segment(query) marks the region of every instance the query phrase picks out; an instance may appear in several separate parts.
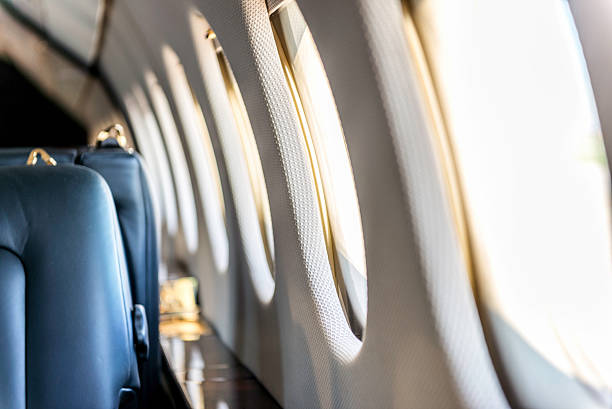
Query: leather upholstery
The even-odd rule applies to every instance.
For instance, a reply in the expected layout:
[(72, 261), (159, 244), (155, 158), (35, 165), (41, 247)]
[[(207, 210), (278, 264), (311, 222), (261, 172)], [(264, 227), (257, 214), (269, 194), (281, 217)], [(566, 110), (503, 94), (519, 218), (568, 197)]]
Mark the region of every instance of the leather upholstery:
[(139, 385), (136, 356), (133, 345), (131, 314), (132, 304), (126, 276), (125, 258), (111, 194), (103, 178), (93, 171), (80, 166), (34, 167), (0, 167), (0, 308), (0, 407), (22, 409), (47, 408), (80, 408), (97, 409), (118, 407), (120, 396), (127, 389), (136, 389)]
[[(57, 162), (59, 166), (77, 163), (93, 169), (103, 176), (109, 186), (114, 200), (124, 246), (131, 290), (134, 303), (144, 305), (147, 315), (149, 339), (149, 359), (141, 364), (142, 396), (148, 395), (148, 390), (157, 387), (160, 368), (159, 325), (159, 301), (157, 241), (152, 201), (142, 161), (138, 154), (108, 145), (99, 149), (84, 148), (80, 152), (76, 149), (64, 149), (44, 148)], [(32, 148), (18, 148), (0, 149), (0, 166), (24, 164)]]
[[(143, 162), (139, 155), (111, 145), (106, 146), (99, 149), (81, 148), (83, 149), (43, 148), (61, 165), (77, 163), (95, 170), (104, 177), (111, 190), (115, 205), (125, 249), (133, 299), (135, 304), (145, 305), (149, 327), (150, 339), (158, 339), (158, 331), (158, 258), (152, 200)], [(33, 147), (26, 148), (8, 148), (0, 149), (0, 166), (23, 165)], [(159, 347), (152, 347), (151, 353), (154, 358)]]
[(160, 366), (159, 337), (159, 309), (158, 260), (154, 218), (151, 197), (141, 159), (138, 155), (119, 148), (104, 148), (81, 153), (76, 162), (95, 170), (104, 177), (110, 188), (115, 202), (125, 249), (134, 303), (144, 305), (149, 326), (149, 360), (142, 364), (141, 375), (143, 382), (143, 395), (147, 395), (147, 389), (155, 387)]

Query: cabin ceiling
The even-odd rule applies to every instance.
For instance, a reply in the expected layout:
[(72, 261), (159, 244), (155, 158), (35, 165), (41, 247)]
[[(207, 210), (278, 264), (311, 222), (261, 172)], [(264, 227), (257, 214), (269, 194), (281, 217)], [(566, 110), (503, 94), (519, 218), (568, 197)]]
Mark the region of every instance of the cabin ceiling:
[(90, 63), (95, 59), (107, 4), (107, 0), (7, 0), (8, 3), (38, 26), (44, 32), (51, 36), (65, 47), (75, 56), (85, 63)]

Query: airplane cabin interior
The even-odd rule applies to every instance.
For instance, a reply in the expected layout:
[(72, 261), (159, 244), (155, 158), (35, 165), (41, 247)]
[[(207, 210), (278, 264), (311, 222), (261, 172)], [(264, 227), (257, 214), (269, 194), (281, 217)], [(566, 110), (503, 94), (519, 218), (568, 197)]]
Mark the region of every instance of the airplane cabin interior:
[(443, 408), (612, 409), (612, 56), (612, 2), (605, 0), (219, 0), (0, 0), (0, 409), (439, 409)]

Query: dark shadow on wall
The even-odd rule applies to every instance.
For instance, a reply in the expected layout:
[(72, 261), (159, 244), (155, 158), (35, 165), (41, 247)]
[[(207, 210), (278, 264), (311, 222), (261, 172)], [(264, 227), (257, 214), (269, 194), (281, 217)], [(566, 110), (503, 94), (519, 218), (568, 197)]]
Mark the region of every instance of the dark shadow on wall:
[(61, 147), (87, 145), (87, 131), (84, 126), (53, 101), (45, 95), (24, 75), (10, 62), (0, 58), (0, 147), (35, 146), (50, 146)]

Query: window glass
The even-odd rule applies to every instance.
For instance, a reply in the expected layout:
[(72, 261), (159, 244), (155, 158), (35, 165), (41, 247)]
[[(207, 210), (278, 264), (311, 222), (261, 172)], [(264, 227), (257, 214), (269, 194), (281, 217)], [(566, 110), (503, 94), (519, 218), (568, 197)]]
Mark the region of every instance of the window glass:
[(134, 127), (134, 137), (145, 159), (155, 181), (158, 185), (152, 186), (153, 192), (159, 192), (158, 201), (162, 210), (163, 220), (165, 221), (166, 231), (168, 235), (175, 236), (178, 229), (178, 220), (175, 197), (175, 193), (167, 156), (162, 141), (154, 135), (150, 135), (144, 119), (143, 109), (137, 99), (132, 93), (125, 97), (124, 101), (129, 118)]
[(291, 0), (272, 13), (271, 20), (281, 59), (300, 119), (317, 189), (329, 259), (342, 305), (354, 333), (360, 338), (365, 327), (367, 303), (367, 278), (364, 246), (360, 212), (352, 170), (343, 132), (330, 86), (314, 41), (296, 2)]
[(263, 246), (270, 273), (274, 273), (274, 248), (270, 210), (267, 191), (259, 154), (252, 129), (242, 97), (229, 63), (214, 33), (210, 30), (207, 37), (212, 43), (216, 53), (218, 63), (223, 77), (224, 83), (240, 138), (243, 157), (247, 165), (251, 190), (257, 212), (260, 234), (263, 241)]
[[(481, 312), (491, 324), (490, 339), (503, 358), (505, 367), (518, 371), (516, 378), (539, 383), (543, 373), (529, 370), (525, 357), (504, 328), (509, 328), (525, 346), (536, 353), (552, 368), (592, 388), (612, 389), (612, 355), (608, 352), (612, 339), (612, 326), (606, 324), (612, 319), (612, 260), (610, 176), (600, 128), (584, 58), (567, 2), (563, 1), (495, 0), (484, 2), (471, 1), (458, 3), (448, 0), (411, 1), (407, 9), (408, 36), (413, 49), (418, 52), (418, 41), (422, 42), (436, 90), (454, 162), (446, 172), (459, 182), (464, 213), (456, 212), (469, 227), (469, 243), (463, 249), (470, 249)], [(540, 390), (528, 397), (544, 398)]]
[(229, 262), (229, 245), (225, 222), (225, 207), (217, 163), (205, 120), (198, 102), (190, 86), (181, 62), (175, 52), (165, 45), (162, 51), (171, 88), (184, 131), (192, 163), (194, 167), (207, 225), (214, 262), (219, 272), (226, 272)]
[(202, 15), (194, 10), (191, 16), (191, 25), (194, 44), (197, 54), (204, 86), (210, 105), (210, 110), (215, 123), (220, 145), (226, 162), (226, 168), (234, 202), (235, 213), (245, 258), (254, 288), (261, 302), (266, 303), (270, 301), (274, 293), (274, 247), (269, 200), (260, 157), (255, 138), (242, 96), (229, 63), (215, 33)]
[[(196, 253), (198, 246), (198, 226), (194, 195), (188, 168), (182, 146), (167, 99), (157, 80), (152, 72), (148, 71), (145, 75), (154, 109), (161, 128), (173, 173), (175, 186), (178, 194), (179, 213), (184, 236), (187, 249), (189, 253)], [(150, 136), (161, 140), (160, 130), (151, 112), (149, 117), (144, 119), (149, 123)], [(144, 92), (141, 91), (137, 96), (150, 111)]]

